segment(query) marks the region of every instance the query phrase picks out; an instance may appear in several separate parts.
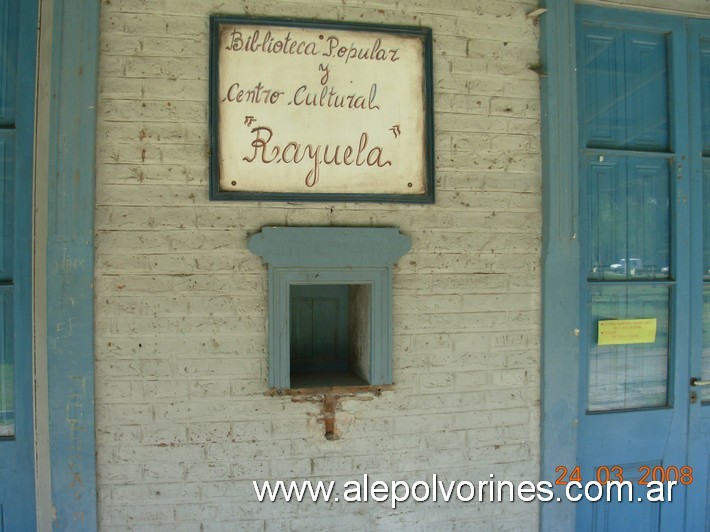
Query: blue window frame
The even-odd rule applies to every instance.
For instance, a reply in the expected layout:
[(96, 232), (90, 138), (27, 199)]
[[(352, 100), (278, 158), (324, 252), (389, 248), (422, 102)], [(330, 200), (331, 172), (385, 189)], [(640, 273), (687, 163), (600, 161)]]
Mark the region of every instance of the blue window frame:
[[(266, 227), (249, 239), (249, 249), (268, 263), (269, 279), (269, 387), (287, 389), (301, 386), (305, 382), (309, 385), (325, 386), (358, 384), (381, 385), (392, 383), (392, 269), (394, 264), (410, 247), (410, 239), (393, 228), (283, 227)], [(342, 372), (333, 377), (330, 364), (322, 361), (308, 368), (310, 374), (321, 375), (320, 379), (300, 380), (291, 367), (293, 362), (302, 366), (302, 361), (293, 359), (294, 342), (313, 343), (312, 318), (299, 321), (302, 316), (293, 314), (299, 310), (299, 303), (291, 298), (306, 295), (311, 309), (314, 299), (331, 299), (335, 293), (344, 299), (347, 291), (347, 299), (333, 304), (339, 306), (346, 305), (350, 318), (336, 320), (318, 332), (316, 339), (338, 350), (338, 343), (325, 340), (328, 333), (340, 331), (349, 337), (343, 356), (350, 359), (345, 368), (345, 380)]]

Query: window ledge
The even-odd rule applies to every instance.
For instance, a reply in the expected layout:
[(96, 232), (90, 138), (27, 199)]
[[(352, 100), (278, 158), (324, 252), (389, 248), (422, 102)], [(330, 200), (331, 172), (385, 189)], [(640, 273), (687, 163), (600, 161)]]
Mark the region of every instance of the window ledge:
[(342, 397), (352, 396), (364, 394), (370, 394), (376, 396), (380, 396), (382, 392), (395, 390), (395, 384), (389, 384), (387, 385), (366, 385), (344, 386), (317, 386), (305, 388), (271, 388), (266, 391), (265, 395), (274, 397), (281, 396), (308, 397), (327, 395)]

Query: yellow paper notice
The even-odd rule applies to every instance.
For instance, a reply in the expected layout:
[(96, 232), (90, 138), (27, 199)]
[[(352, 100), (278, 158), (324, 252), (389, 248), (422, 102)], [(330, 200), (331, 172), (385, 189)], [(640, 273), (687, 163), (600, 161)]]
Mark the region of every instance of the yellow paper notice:
[(599, 321), (598, 332), (598, 345), (612, 345), (655, 343), (657, 325), (657, 319), (632, 319), (630, 320), (607, 320)]

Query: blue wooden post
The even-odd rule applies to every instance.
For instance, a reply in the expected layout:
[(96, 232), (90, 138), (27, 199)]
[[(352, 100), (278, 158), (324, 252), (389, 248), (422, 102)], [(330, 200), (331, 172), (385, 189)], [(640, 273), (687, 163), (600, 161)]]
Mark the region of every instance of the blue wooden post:
[(52, 501), (56, 514), (52, 523), (55, 530), (93, 530), (97, 529), (94, 417), (93, 257), (94, 239), (93, 234), (95, 174), (95, 130), (97, 90), (99, 18), (100, 3), (93, 0), (54, 0), (52, 35), (51, 95), (48, 167), (47, 315), (50, 450), (51, 460)]
[[(543, 188), (543, 224), (542, 409), (541, 479), (554, 482), (556, 465), (574, 466), (576, 462), (579, 364), (578, 323), (580, 296), (578, 228), (577, 223), (578, 174), (576, 161), (577, 123), (575, 64), (575, 31), (574, 2), (570, 0), (544, 0), (541, 5), (549, 10), (541, 16), (540, 52), (542, 72), (541, 85)], [(548, 531), (573, 530), (575, 520), (574, 505), (568, 502), (551, 502), (541, 507), (541, 529)]]

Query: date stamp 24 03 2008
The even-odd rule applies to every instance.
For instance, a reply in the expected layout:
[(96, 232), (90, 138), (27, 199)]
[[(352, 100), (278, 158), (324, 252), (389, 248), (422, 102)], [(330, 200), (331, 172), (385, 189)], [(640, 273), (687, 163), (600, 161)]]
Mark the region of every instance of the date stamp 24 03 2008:
[[(675, 466), (651, 466), (645, 465), (637, 466), (630, 475), (629, 470), (619, 465), (607, 466), (603, 465), (596, 468), (594, 481), (602, 484), (610, 482), (624, 482), (630, 479), (640, 485), (647, 485), (651, 482), (659, 482), (663, 483), (674, 482), (690, 486), (693, 482), (693, 468), (687, 465), (679, 467)], [(570, 468), (560, 465), (554, 469), (558, 476), (555, 481), (555, 485), (565, 485), (571, 482), (583, 482), (580, 465)]]

